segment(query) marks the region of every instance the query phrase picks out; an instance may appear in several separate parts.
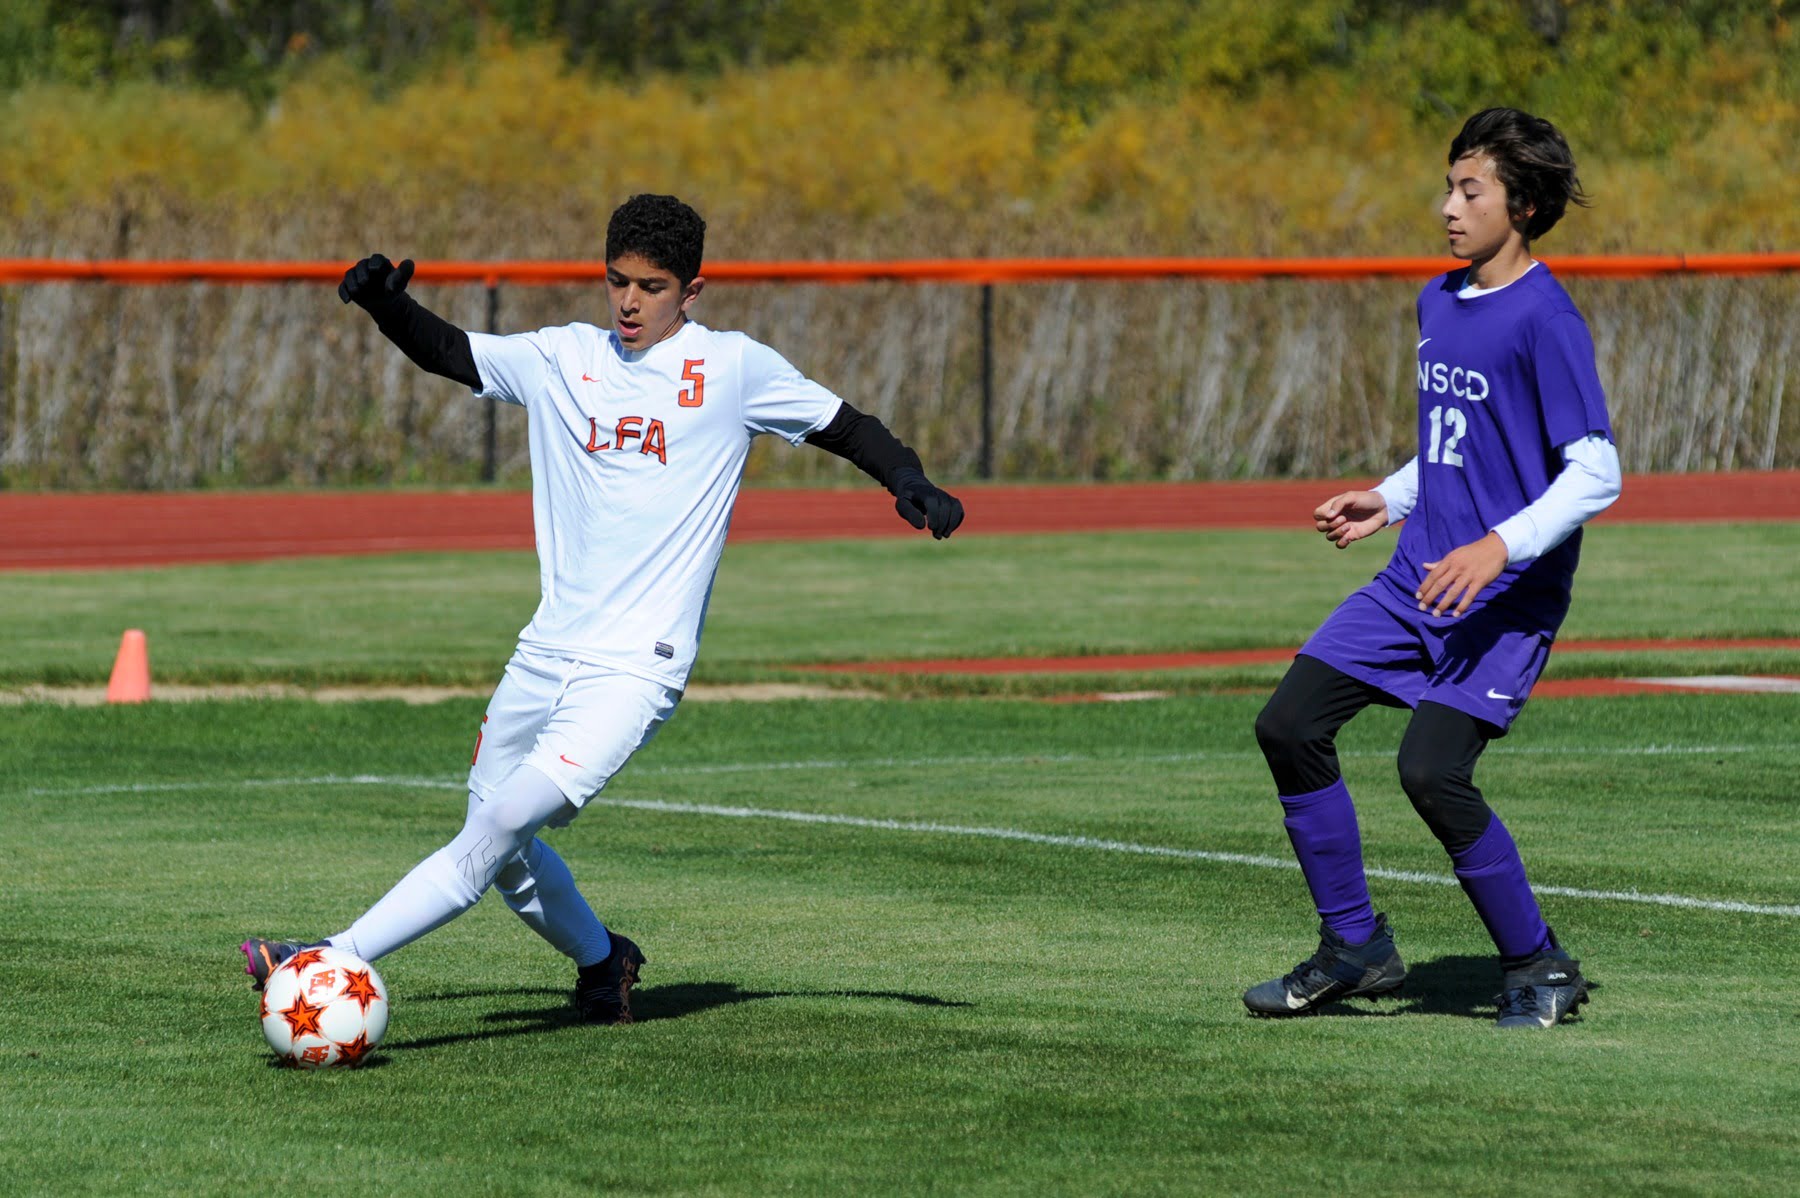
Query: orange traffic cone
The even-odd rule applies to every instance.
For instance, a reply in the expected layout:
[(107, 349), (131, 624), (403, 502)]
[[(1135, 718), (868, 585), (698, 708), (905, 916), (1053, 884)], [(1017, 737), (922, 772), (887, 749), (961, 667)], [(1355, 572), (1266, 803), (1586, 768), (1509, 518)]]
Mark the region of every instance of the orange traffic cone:
[(124, 632), (107, 689), (107, 702), (112, 703), (133, 703), (146, 701), (150, 696), (150, 679), (146, 637), (143, 631), (134, 629)]

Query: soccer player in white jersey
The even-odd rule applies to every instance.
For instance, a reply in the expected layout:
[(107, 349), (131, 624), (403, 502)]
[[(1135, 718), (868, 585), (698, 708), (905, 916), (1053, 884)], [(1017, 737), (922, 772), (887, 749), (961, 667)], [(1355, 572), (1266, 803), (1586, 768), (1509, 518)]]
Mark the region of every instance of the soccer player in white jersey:
[(326, 943), (375, 961), (471, 908), (491, 884), (523, 921), (578, 967), (574, 1001), (584, 1019), (604, 1023), (631, 1021), (630, 992), (645, 958), (630, 938), (606, 928), (576, 887), (565, 863), (536, 833), (571, 821), (673, 713), (688, 680), (751, 439), (764, 432), (844, 456), (889, 488), (900, 516), (942, 540), (963, 520), (962, 503), (927, 480), (917, 456), (880, 423), (805, 377), (776, 352), (741, 333), (713, 331), (689, 316), (702, 288), (703, 219), (672, 196), (637, 195), (613, 212), (605, 240), (611, 330), (577, 323), (507, 337), (464, 332), (423, 308), (404, 291), (414, 266), (373, 254), (347, 271), (339, 296), (368, 310), (382, 332), (421, 367), (527, 411), (541, 601), (490, 701), (475, 742), (465, 825), (451, 842), (424, 860), (344, 931), (313, 944), (252, 938), (242, 944), (255, 987), (284, 959)]

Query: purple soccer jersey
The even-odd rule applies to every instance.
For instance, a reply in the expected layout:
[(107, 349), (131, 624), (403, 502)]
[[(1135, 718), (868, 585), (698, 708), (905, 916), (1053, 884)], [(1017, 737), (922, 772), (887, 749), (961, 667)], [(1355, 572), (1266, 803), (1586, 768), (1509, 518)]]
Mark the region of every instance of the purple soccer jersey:
[[(1373, 581), (1348, 597), (1300, 649), (1304, 653), (1415, 708), (1426, 700), (1459, 710), (1487, 724), (1487, 735), (1504, 735), (1534, 686), (1569, 604), (1580, 530), (1537, 559), (1509, 567), (1474, 600), (1463, 617), (1420, 611), (1415, 595), (1431, 563), (1480, 538), (1542, 496), (1563, 467), (1560, 447), (1595, 433), (1612, 436), (1588, 331), (1572, 301), (1540, 263), (1511, 285), (1488, 294), (1458, 298), (1466, 271), (1451, 272), (1428, 285), (1418, 300), (1419, 489), (1392, 558)], [(1353, 802), (1340, 777), (1332, 786), (1306, 795), (1283, 795), (1284, 822), (1322, 921), (1352, 944), (1373, 926)], [(1504, 959), (1524, 960), (1553, 945), (1513, 840), (1497, 815), (1479, 838), (1452, 851), (1455, 873)]]
[[(1439, 561), (1452, 550), (1475, 541), (1541, 496), (1563, 467), (1560, 446), (1595, 433), (1612, 436), (1588, 327), (1563, 288), (1540, 262), (1511, 285), (1489, 294), (1458, 298), (1467, 271), (1452, 271), (1425, 287), (1418, 300), (1419, 491), (1415, 508), (1403, 525), (1393, 557), (1382, 574), (1405, 595), (1412, 595), (1428, 572), (1423, 563)], [(1510, 567), (1482, 592), (1470, 609), (1501, 599), (1509, 606), (1540, 611), (1552, 633), (1566, 612), (1581, 539), (1579, 530), (1542, 557)]]
[(1581, 531), (1537, 559), (1508, 567), (1459, 617), (1418, 611), (1414, 594), (1434, 561), (1475, 540), (1540, 497), (1563, 466), (1559, 447), (1593, 433), (1612, 435), (1587, 329), (1570, 298), (1540, 263), (1512, 285), (1486, 295), (1458, 299), (1464, 271), (1451, 272), (1429, 284), (1418, 300), (1419, 492), (1390, 562), (1370, 584), (1349, 596), (1302, 647), (1302, 651), (1415, 707), (1426, 699), (1462, 710), (1502, 732), (1518, 717), (1568, 608)]

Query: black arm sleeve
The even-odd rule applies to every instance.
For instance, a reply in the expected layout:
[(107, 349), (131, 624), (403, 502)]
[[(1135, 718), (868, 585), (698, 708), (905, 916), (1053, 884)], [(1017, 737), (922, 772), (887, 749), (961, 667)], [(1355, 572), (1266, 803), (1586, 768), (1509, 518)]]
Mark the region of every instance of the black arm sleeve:
[(479, 390), (482, 385), (467, 333), (428, 310), (403, 291), (369, 311), (379, 330), (421, 368)]
[(909, 471), (923, 475), (922, 464), (916, 452), (899, 440), (877, 417), (859, 411), (846, 402), (826, 427), (811, 434), (806, 439), (808, 443), (848, 460), (894, 493), (900, 476)]

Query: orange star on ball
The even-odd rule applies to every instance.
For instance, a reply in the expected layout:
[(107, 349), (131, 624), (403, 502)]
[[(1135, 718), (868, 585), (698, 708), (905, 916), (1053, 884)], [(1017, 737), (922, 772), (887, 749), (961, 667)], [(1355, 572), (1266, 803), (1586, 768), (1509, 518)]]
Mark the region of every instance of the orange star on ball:
[(372, 979), (368, 970), (345, 970), (345, 987), (342, 998), (357, 1000), (362, 1011), (366, 1014), (371, 1004), (382, 997)]
[(321, 1035), (320, 1018), (325, 1009), (325, 1005), (315, 1005), (308, 1003), (304, 995), (297, 995), (292, 1005), (279, 1012), (288, 1023), (291, 1037), (297, 1038), (304, 1034)]
[(311, 965), (323, 960), (323, 953), (317, 948), (305, 948), (296, 953), (283, 964), (297, 972), (306, 968)]
[(350, 1042), (338, 1042), (339, 1063), (346, 1067), (354, 1067), (360, 1064), (371, 1048), (365, 1031)]

